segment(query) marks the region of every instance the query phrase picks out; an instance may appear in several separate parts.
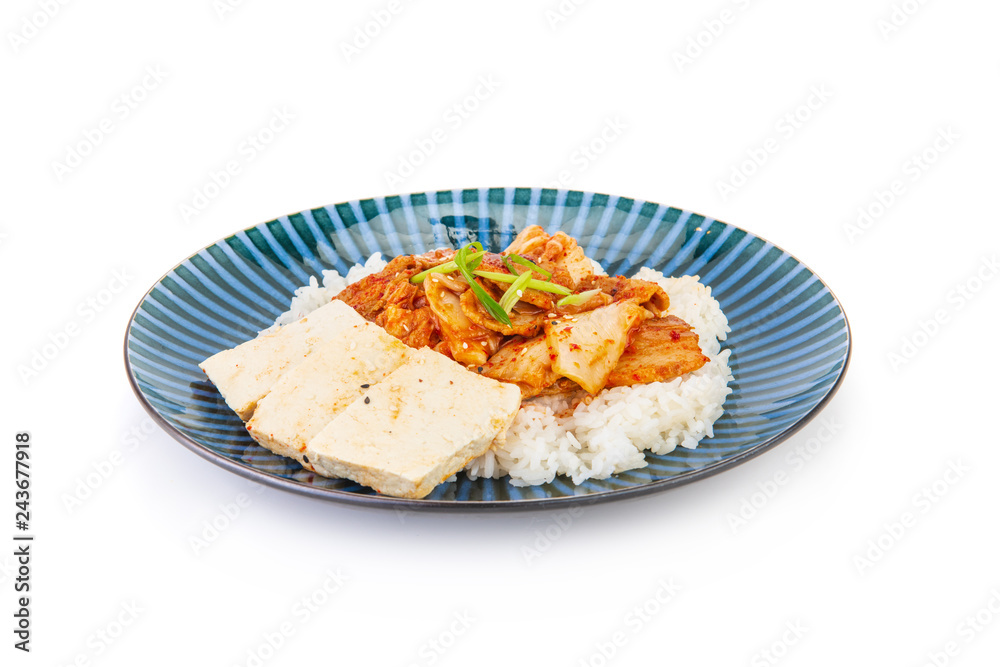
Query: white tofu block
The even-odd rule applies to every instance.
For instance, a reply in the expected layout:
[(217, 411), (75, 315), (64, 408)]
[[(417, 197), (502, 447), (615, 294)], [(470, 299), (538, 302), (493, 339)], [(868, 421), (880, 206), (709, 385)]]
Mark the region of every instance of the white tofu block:
[(258, 443), (277, 454), (296, 459), (306, 467), (313, 469), (305, 455), (306, 444), (339, 414), (374, 385), (381, 381), (404, 362), (409, 348), (380, 327), (359, 317), (361, 321), (341, 330), (335, 338), (315, 347), (296, 367), (284, 373), (267, 395), (259, 401), (246, 429)]
[(245, 421), (251, 417), (257, 404), (280, 378), (282, 374), (296, 367), (315, 347), (338, 337), (351, 327), (365, 321), (353, 308), (340, 301), (333, 301), (299, 320), (228, 350), (222, 351), (205, 360), (199, 366), (220, 391), (229, 406)]
[(345, 409), (307, 444), (306, 453), (315, 470), (323, 475), (351, 479), (387, 495), (406, 498), (423, 498), (443, 481), (460, 470), (472, 459), (484, 453), (495, 439), (501, 443), (520, 406), (520, 391), (516, 385), (498, 382), (467, 370), (459, 364), (425, 347), (410, 353), (406, 362)]

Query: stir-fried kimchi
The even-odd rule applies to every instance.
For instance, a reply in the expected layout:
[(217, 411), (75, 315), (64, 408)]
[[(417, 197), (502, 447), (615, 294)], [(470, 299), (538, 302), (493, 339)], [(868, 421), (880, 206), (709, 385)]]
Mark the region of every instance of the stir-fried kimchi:
[(699, 348), (698, 336), (685, 321), (667, 314), (669, 297), (657, 283), (617, 276), (595, 275), (592, 264), (575, 240), (561, 231), (550, 236), (539, 226), (526, 227), (501, 254), (485, 252), (478, 243), (463, 248), (395, 257), (384, 270), (348, 286), (337, 298), (412, 348), (429, 347), (490, 378), (518, 385), (523, 398), (578, 392), (597, 393), (605, 388), (671, 380), (698, 369), (708, 361)]

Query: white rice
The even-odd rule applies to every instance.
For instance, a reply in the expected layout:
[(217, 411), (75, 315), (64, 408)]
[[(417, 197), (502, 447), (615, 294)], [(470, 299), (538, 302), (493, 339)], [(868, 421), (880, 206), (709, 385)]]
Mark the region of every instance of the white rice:
[(711, 361), (697, 371), (671, 381), (605, 389), (588, 404), (582, 402), (569, 414), (564, 413), (570, 407), (566, 399), (534, 399), (523, 406), (507, 434), (507, 443), (474, 460), (465, 468), (470, 477), (499, 477), (508, 473), (514, 486), (550, 483), (559, 475), (566, 475), (577, 485), (587, 479), (602, 479), (627, 470), (645, 467), (644, 451), (665, 455), (679, 446), (692, 449), (705, 437), (711, 437), (713, 424), (723, 413), (722, 406), (731, 389), (726, 385), (733, 379), (727, 363), (730, 351), (720, 351), (720, 343), (729, 331), (728, 323), (709, 287), (701, 284), (696, 277), (666, 278), (656, 271), (644, 267), (634, 277), (660, 284), (670, 297), (669, 313), (687, 321), (698, 334), (701, 348)]
[(346, 278), (341, 276), (336, 270), (323, 270), (323, 283), (321, 287), (315, 276), (311, 276), (309, 284), (296, 289), (288, 310), (278, 316), (273, 326), (265, 331), (269, 331), (275, 326), (281, 326), (296, 321), (316, 309), (328, 303), (348, 285), (358, 281), (365, 277), (381, 272), (387, 264), (378, 252), (367, 259), (364, 265), (356, 264), (349, 270)]
[[(504, 444), (471, 461), (465, 468), (469, 478), (510, 476), (512, 485), (523, 486), (551, 483), (558, 474), (568, 477), (575, 484), (646, 466), (644, 451), (665, 455), (679, 446), (693, 450), (704, 437), (711, 437), (714, 422), (723, 414), (722, 404), (731, 391), (727, 384), (734, 379), (728, 366), (729, 350), (721, 350), (720, 343), (731, 329), (717, 301), (711, 295), (711, 289), (698, 281), (698, 277), (665, 278), (660, 272), (644, 267), (633, 277), (658, 283), (670, 297), (669, 313), (688, 322), (699, 336), (700, 346), (710, 361), (697, 371), (671, 381), (605, 389), (588, 403), (580, 402), (573, 411), (567, 398), (537, 398), (524, 403), (509, 430)], [(322, 287), (314, 276), (308, 285), (297, 289), (289, 310), (276, 318), (276, 327), (296, 320), (328, 302), (349, 284), (382, 270), (386, 264), (377, 252), (363, 265), (355, 265), (344, 278), (337, 271), (324, 271)]]

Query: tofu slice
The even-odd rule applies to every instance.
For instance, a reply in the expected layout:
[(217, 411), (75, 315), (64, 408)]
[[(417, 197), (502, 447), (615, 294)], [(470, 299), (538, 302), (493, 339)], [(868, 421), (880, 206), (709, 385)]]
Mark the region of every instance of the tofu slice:
[(516, 385), (503, 383), (476, 374), (438, 353), (425, 348), (410, 352), (405, 363), (367, 391), (364, 398), (357, 400), (332, 421), (308, 443), (306, 453), (316, 471), (326, 476), (348, 478), (388, 495), (405, 498), (423, 498), (443, 481), (463, 468), (468, 461), (484, 453), (495, 439), (501, 443), (520, 406), (520, 391)]
[(313, 469), (305, 454), (306, 444), (331, 421), (372, 386), (381, 381), (404, 362), (409, 348), (380, 327), (359, 317), (360, 322), (342, 329), (335, 338), (315, 347), (301, 363), (283, 374), (267, 395), (260, 400), (246, 429), (258, 443), (277, 454), (296, 459), (306, 467)]
[(284, 373), (296, 367), (315, 347), (338, 337), (353, 326), (365, 321), (354, 309), (340, 301), (333, 301), (299, 320), (284, 326), (277, 330), (218, 353), (207, 359), (199, 365), (220, 391), (227, 403), (244, 422), (250, 419), (258, 403)]

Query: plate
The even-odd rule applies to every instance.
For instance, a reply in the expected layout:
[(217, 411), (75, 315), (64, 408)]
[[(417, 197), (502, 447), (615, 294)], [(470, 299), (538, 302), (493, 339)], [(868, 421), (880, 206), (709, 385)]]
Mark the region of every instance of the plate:
[[(421, 193), (348, 202), (289, 215), (243, 230), (195, 253), (167, 273), (144, 295), (129, 321), (125, 341), (125, 363), (129, 380), (141, 404), (168, 433), (203, 458), (257, 482), (318, 498), (384, 507), (452, 509), (525, 509), (624, 498), (674, 487), (721, 472), (764, 452), (790, 436), (817, 414), (839, 387), (850, 360), (851, 336), (844, 309), (824, 282), (803, 263), (772, 243), (734, 226), (673, 207), (610, 195), (550, 189), (486, 188)], [(521, 228), (534, 224), (570, 235), (612, 275), (630, 275), (645, 265), (669, 275), (699, 275), (719, 301), (733, 331), (723, 346), (731, 350), (732, 389), (713, 435), (694, 450), (679, 450), (667, 455), (646, 455), (648, 467), (576, 485), (561, 477), (546, 486), (513, 487), (508, 478), (471, 481), (462, 474), (421, 501), (389, 498), (348, 480), (326, 479), (258, 446), (197, 365), (212, 354), (251, 339), (288, 307), (294, 290), (327, 269), (346, 270), (378, 251), (388, 258), (479, 241), (495, 252), (507, 246)]]

